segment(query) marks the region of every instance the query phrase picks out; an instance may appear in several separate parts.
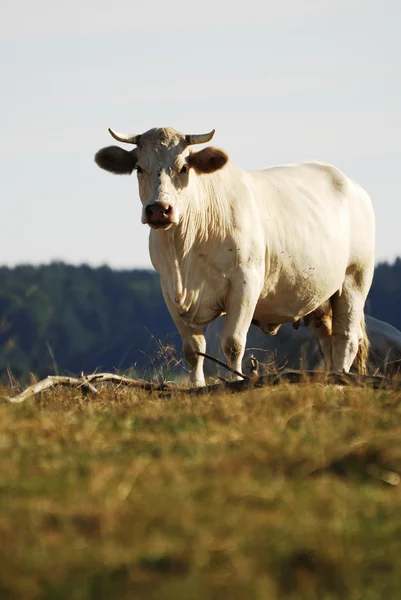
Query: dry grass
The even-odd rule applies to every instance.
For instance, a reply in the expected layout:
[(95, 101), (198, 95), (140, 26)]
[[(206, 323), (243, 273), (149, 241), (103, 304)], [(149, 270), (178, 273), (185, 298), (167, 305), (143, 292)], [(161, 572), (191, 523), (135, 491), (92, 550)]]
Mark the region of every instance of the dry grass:
[(160, 600), (225, 598), (247, 600), (398, 599), (401, 593), (401, 469), (401, 393), (311, 385), (282, 386), (232, 395), (192, 398), (184, 395), (162, 400), (147, 393), (105, 389), (94, 399), (87, 399), (75, 391), (56, 390), (21, 405), (0, 404), (0, 599), (151, 599)]

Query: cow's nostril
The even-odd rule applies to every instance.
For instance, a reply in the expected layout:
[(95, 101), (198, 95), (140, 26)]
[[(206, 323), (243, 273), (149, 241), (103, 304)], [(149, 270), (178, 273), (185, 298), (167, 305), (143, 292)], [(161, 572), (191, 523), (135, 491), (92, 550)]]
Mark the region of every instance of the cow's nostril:
[(174, 208), (170, 205), (166, 205), (162, 203), (157, 202), (150, 205), (146, 206), (145, 211), (146, 216), (148, 220), (153, 222), (160, 221), (164, 221), (162, 220), (168, 221), (171, 217)]

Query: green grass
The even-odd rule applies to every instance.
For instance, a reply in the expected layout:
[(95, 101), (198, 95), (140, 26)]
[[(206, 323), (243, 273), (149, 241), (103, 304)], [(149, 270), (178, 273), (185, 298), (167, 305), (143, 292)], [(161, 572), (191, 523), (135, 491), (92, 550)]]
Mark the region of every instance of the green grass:
[(186, 395), (166, 399), (127, 390), (104, 389), (99, 396), (88, 400), (75, 391), (55, 390), (19, 405), (0, 403), (0, 598), (57, 600), (190, 599), (270, 600), (401, 599), (401, 429), (401, 393), (339, 388), (320, 385), (294, 385), (249, 391), (243, 394), (194, 398)]

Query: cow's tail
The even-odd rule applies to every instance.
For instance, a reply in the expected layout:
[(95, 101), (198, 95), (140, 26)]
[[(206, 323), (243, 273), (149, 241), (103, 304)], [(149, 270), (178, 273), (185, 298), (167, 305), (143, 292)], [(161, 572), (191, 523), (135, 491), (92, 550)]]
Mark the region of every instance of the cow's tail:
[(365, 316), (363, 314), (360, 324), (360, 336), (359, 340), (358, 351), (354, 363), (356, 367), (359, 374), (366, 375), (368, 370), (368, 363), (369, 349), (370, 345), (366, 330)]

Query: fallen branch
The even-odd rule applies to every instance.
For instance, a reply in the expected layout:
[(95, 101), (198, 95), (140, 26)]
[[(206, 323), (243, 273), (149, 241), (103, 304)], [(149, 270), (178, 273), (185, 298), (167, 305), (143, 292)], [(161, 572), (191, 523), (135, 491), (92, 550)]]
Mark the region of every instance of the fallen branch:
[(86, 392), (98, 394), (99, 390), (93, 385), (94, 382), (98, 383), (109, 382), (144, 390), (151, 391), (163, 391), (169, 389), (176, 389), (172, 386), (167, 384), (160, 385), (142, 380), (137, 380), (111, 373), (97, 373), (86, 376), (82, 373), (79, 378), (64, 376), (49, 376), (45, 379), (38, 382), (30, 386), (17, 396), (13, 397), (6, 397), (11, 403), (20, 403), (24, 401), (28, 398), (46, 390), (52, 388), (59, 386), (66, 386), (80, 388)]

